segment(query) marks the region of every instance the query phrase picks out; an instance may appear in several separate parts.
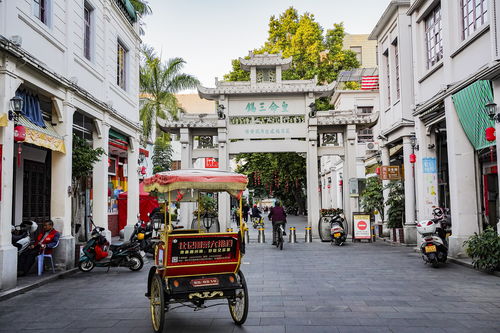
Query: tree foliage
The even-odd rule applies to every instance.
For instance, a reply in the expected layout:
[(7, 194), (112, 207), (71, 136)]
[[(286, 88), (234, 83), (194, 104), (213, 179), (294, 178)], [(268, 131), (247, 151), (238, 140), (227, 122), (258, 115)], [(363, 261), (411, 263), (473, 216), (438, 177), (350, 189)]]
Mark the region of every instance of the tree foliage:
[[(257, 55), (267, 52), (272, 54), (282, 52), (283, 57), (292, 57), (292, 66), (282, 74), (284, 80), (306, 80), (317, 77), (320, 84), (330, 83), (335, 80), (340, 71), (360, 67), (354, 52), (342, 49), (345, 32), (342, 23), (334, 24), (332, 28), (325, 31), (315, 19), (314, 15), (310, 13), (299, 14), (295, 8), (290, 7), (278, 17), (272, 16), (269, 21), (268, 39), (263, 46), (254, 50)], [(233, 81), (249, 80), (249, 74), (240, 68), (238, 60), (232, 60), (232, 71), (224, 76), (224, 80)], [(327, 99), (318, 99), (316, 103), (317, 110), (324, 110), (332, 108)]]
[(164, 133), (157, 137), (155, 141), (153, 154), (152, 158), (153, 168), (153, 172), (156, 173), (171, 170), (172, 162), (172, 154), (173, 150), (170, 142), (170, 138), (168, 134)]
[(402, 228), (404, 223), (405, 215), (405, 204), (404, 187), (402, 181), (391, 181), (386, 187), (389, 191), (388, 198), (385, 203), (388, 208), (388, 228)]
[(464, 243), (467, 255), (473, 259), (473, 264), (476, 269), (484, 270), (487, 272), (492, 273), (496, 270), (500, 270), (500, 237), (494, 229), (489, 227), (480, 234), (475, 233), (466, 241)]
[(367, 212), (373, 213), (374, 211), (378, 211), (381, 217), (382, 221), (384, 220), (384, 207), (383, 188), (381, 180), (377, 177), (370, 177), (366, 179), (366, 185), (364, 190), (361, 195), (361, 205), (363, 209)]
[(200, 82), (193, 76), (182, 72), (185, 62), (182, 58), (172, 58), (164, 63), (159, 55), (158, 57), (152, 48), (145, 45), (142, 50), (142, 54), (140, 70), (140, 89), (144, 102), (140, 110), (140, 119), (143, 123), (143, 136), (145, 143), (150, 137), (154, 126), (157, 126), (157, 118), (167, 119), (167, 115), (177, 120), (180, 107), (174, 94), (186, 89), (195, 88)]
[(248, 189), (254, 190), (254, 198), (260, 198), (274, 197), (282, 201), (284, 206), (297, 206), (302, 213), (305, 208), (306, 170), (305, 158), (295, 153), (246, 153), (237, 155), (237, 162), (240, 164), (236, 171), (245, 174), (249, 177)]
[(72, 177), (74, 181), (79, 181), (85, 177), (89, 177), (92, 173), (94, 164), (99, 161), (101, 157), (106, 152), (101, 148), (93, 149), (87, 141), (74, 134), (73, 133), (72, 154)]

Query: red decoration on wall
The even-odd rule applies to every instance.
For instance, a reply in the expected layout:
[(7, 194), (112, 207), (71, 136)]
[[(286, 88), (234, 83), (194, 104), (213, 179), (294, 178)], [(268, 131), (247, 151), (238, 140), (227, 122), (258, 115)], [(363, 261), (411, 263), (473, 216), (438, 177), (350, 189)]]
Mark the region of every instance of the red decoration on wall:
[(14, 138), (15, 142), (24, 142), (26, 138), (26, 129), (24, 126), (18, 125), (14, 127)]
[(488, 127), (490, 128), (486, 128), (485, 133), (486, 140), (489, 142), (495, 141), (496, 140), (495, 129), (494, 127)]
[(379, 175), (380, 175), (381, 171), (381, 168), (379, 167), (377, 167), (375, 171), (376, 174)]
[(146, 172), (146, 167), (144, 166), (142, 166), (141, 170), (141, 174), (144, 175), (145, 175), (147, 171)]
[(339, 186), (343, 186), (343, 180), (340, 180), (339, 182)]
[(412, 153), (411, 155), (410, 153), (409, 160), (410, 158), (410, 163), (412, 163), (412, 164), (416, 162), (416, 155)]

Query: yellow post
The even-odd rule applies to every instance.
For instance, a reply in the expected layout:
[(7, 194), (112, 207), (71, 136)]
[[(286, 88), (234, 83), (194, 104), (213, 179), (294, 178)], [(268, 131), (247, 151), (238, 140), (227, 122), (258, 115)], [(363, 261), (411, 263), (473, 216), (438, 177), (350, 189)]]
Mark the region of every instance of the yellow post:
[(242, 197), (241, 195), (239, 202), (239, 216), (240, 214), (239, 218), (240, 222), (239, 220), (240, 229), (241, 229), (242, 223), (242, 218), (243, 220), (242, 213)]
[(168, 224), (171, 225), (171, 213), (169, 207), (170, 207), (171, 199), (171, 194), (169, 190), (168, 195), (168, 207), (167, 205), (168, 213)]

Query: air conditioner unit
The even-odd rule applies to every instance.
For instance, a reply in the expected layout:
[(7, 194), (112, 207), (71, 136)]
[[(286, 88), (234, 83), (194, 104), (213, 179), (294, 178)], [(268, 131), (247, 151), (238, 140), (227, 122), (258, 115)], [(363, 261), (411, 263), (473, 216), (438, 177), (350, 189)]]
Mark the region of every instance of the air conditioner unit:
[(379, 144), (375, 142), (367, 142), (366, 145), (366, 151), (369, 152), (378, 151), (379, 149)]

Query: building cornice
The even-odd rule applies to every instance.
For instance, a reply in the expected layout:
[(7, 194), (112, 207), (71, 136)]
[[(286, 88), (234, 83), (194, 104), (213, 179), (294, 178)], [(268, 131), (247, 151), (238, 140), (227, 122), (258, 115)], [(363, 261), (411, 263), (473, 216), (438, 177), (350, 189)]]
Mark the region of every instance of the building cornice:
[(266, 68), (274, 68), (277, 66), (281, 66), (282, 70), (286, 70), (290, 68), (292, 61), (292, 57), (282, 58), (282, 53), (272, 54), (265, 53), (263, 54), (254, 54), (253, 52), (249, 52), (250, 59), (240, 58), (239, 59), (241, 65), (241, 69), (249, 72), (251, 67)]
[(343, 111), (333, 110), (328, 111), (318, 111), (316, 117), (318, 126), (345, 125), (355, 124), (358, 125), (365, 125), (369, 126), (376, 123), (379, 117), (379, 111), (371, 114), (358, 114), (353, 110)]
[(400, 6), (410, 6), (410, 0), (392, 0), (373, 29), (368, 38), (370, 40), (377, 40), (379, 36), (382, 31), (387, 25), (392, 17)]
[(415, 0), (408, 10), (407, 13), (407, 15), (411, 15), (424, 4), (426, 0)]

